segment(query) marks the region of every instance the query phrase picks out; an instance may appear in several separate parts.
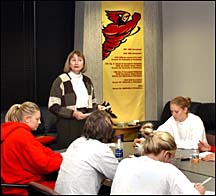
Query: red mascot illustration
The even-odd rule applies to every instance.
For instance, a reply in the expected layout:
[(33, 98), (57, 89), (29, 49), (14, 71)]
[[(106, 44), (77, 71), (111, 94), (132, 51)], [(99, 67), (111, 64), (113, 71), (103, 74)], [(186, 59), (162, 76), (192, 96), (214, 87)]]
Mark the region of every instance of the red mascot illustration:
[(102, 47), (103, 51), (102, 52), (103, 56), (102, 57), (103, 60), (107, 58), (113, 50), (114, 50), (118, 47), (123, 43), (127, 41), (125, 38), (132, 35), (136, 34), (140, 29), (139, 25), (137, 28), (138, 28), (136, 32), (132, 33), (131, 34), (132, 31), (136, 26), (141, 17), (141, 14), (135, 12), (132, 16), (132, 18), (129, 22), (128, 20), (131, 15), (128, 12), (124, 11), (109, 11), (105, 10), (106, 14), (109, 20), (111, 20), (113, 23), (108, 24), (107, 27), (103, 27), (102, 32), (105, 39), (105, 40)]

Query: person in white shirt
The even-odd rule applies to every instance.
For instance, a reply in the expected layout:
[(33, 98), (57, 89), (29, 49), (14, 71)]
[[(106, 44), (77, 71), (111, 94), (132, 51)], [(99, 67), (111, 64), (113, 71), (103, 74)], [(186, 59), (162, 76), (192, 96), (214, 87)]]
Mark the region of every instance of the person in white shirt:
[(97, 195), (101, 186), (102, 181), (106, 178), (113, 179), (115, 173), (118, 165), (118, 161), (114, 155), (111, 149), (107, 144), (113, 136), (112, 121), (111, 116), (105, 111), (94, 111), (87, 119), (84, 125), (84, 130), (83, 135), (72, 142), (64, 154), (62, 163), (60, 168), (55, 187), (55, 191), (56, 191), (62, 195)]
[(198, 149), (198, 145), (199, 140), (203, 142), (207, 142), (205, 130), (204, 125), (200, 117), (194, 114), (189, 112), (190, 102), (191, 104), (191, 98), (187, 97), (178, 96), (176, 97), (170, 101), (170, 109), (172, 116), (163, 124), (157, 128), (157, 131), (166, 131), (170, 133), (175, 139), (176, 145), (177, 143), (177, 148), (194, 149)]
[(120, 162), (113, 180), (111, 188), (111, 195), (174, 195), (199, 195), (205, 193), (205, 189), (203, 185), (191, 183), (187, 177), (176, 167), (170, 163), (172, 158), (174, 158), (176, 149), (177, 147), (173, 137), (170, 133), (161, 131), (153, 132), (149, 132), (148, 129), (145, 133), (146, 137), (143, 146), (144, 152), (144, 156), (129, 158), (125, 158)]

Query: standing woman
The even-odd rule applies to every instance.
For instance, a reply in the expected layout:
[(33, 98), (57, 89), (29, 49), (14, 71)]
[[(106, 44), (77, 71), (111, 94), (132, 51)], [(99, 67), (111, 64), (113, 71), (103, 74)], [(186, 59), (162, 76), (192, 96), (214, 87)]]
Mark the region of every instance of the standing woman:
[[(37, 130), (40, 123), (40, 112), (39, 108), (35, 103), (29, 102), (25, 102), (21, 104), (15, 104), (10, 108), (6, 114), (5, 119), (5, 123), (1, 123), (1, 183), (18, 184), (27, 184), (32, 181), (35, 181), (50, 187), (50, 188), (54, 188), (55, 180), (48, 180), (47, 175), (58, 171), (60, 167), (62, 160), (62, 156), (60, 153), (56, 153), (49, 148), (42, 145), (35, 137), (31, 132)], [(18, 195), (27, 195), (28, 193), (26, 189), (8, 187), (10, 188), (3, 187), (2, 190), (3, 194)]]
[(63, 148), (67, 148), (72, 141), (81, 136), (84, 123), (90, 112), (97, 109), (101, 109), (103, 106), (96, 104), (96, 99), (95, 97), (93, 84), (90, 78), (83, 74), (86, 70), (85, 58), (83, 54), (79, 51), (76, 50), (71, 52), (68, 56), (64, 66), (64, 72), (55, 79), (53, 83), (51, 88), (48, 106), (49, 110), (57, 116), (57, 144), (59, 149)]

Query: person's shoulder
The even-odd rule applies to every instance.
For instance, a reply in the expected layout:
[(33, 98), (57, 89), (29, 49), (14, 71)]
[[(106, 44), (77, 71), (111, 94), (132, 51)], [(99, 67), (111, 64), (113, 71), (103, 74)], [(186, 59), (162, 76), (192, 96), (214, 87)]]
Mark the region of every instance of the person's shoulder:
[(139, 164), (139, 160), (138, 157), (130, 157), (132, 158), (129, 157), (127, 158), (122, 159), (119, 163), (119, 166), (122, 168), (126, 168), (128, 171), (129, 167)]
[(63, 81), (64, 82), (70, 81), (70, 78), (68, 74), (66, 73), (61, 73), (63, 74), (58, 75), (55, 79), (53, 83), (56, 85), (60, 85)]
[(91, 81), (91, 78), (88, 76), (84, 74), (81, 75), (83, 75), (83, 79), (86, 80)]
[(70, 80), (70, 78), (68, 74), (67, 73), (64, 73), (60, 74), (57, 78), (57, 79), (60, 78), (63, 82), (66, 81)]
[(96, 139), (90, 139), (89, 142), (89, 146), (90, 144), (89, 148), (95, 149), (95, 153), (96, 152), (99, 154), (101, 154), (101, 156), (105, 155), (105, 153), (108, 153), (112, 152), (112, 151), (108, 144), (106, 143), (104, 143)]
[(201, 118), (197, 115), (192, 113), (188, 113), (188, 118), (191, 119), (201, 120)]
[(163, 171), (167, 171), (168, 169), (168, 171), (177, 172), (178, 173), (180, 171), (176, 166), (171, 163), (160, 162), (163, 164), (161, 164), (161, 168)]
[(163, 123), (166, 124), (164, 123), (169, 124), (171, 123), (171, 124), (176, 122), (173, 116), (172, 115)]
[(35, 140), (35, 136), (33, 135), (31, 130), (29, 126), (27, 124), (19, 122), (16, 122), (16, 126), (15, 124), (16, 128), (14, 130), (14, 138), (16, 138), (16, 142), (19, 143), (23, 143), (25, 145), (28, 140), (28, 142), (34, 140)]

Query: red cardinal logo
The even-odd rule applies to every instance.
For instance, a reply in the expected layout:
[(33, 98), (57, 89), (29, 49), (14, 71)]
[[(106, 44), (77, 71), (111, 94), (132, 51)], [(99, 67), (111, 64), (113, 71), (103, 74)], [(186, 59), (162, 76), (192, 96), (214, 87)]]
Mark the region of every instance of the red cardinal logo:
[(102, 46), (102, 58), (103, 60), (107, 58), (113, 50), (114, 50), (118, 47), (123, 43), (127, 41), (125, 38), (132, 35), (136, 34), (140, 29), (139, 25), (137, 28), (138, 28), (136, 32), (132, 33), (131, 34), (132, 31), (136, 26), (141, 17), (141, 13), (134, 13), (131, 20), (129, 20), (130, 15), (131, 16), (129, 12), (123, 11), (109, 11), (105, 10), (106, 14), (109, 20), (111, 20), (113, 23), (108, 24), (107, 27), (103, 27), (102, 32), (105, 39), (105, 40)]

